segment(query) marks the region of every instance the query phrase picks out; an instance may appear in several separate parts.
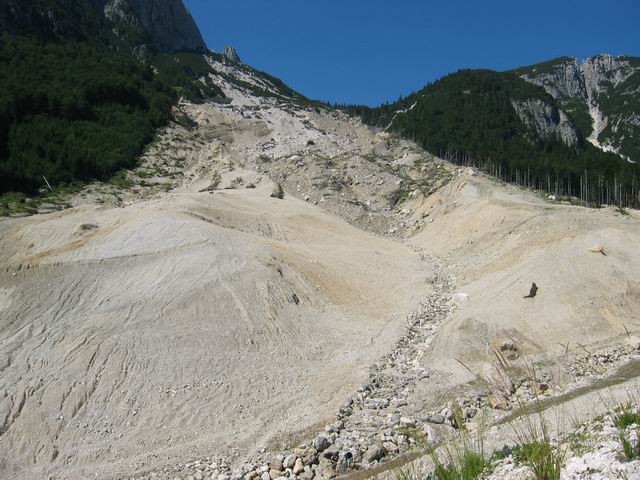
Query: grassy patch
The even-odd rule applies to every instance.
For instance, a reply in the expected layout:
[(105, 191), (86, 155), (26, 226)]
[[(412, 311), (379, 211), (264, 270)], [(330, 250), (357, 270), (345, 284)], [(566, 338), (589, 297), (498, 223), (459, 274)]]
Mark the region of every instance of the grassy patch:
[(406, 436), (407, 438), (412, 439), (419, 448), (427, 448), (428, 444), (427, 440), (425, 436), (422, 432), (417, 429), (413, 427), (403, 427), (398, 430), (398, 432)]
[(556, 448), (546, 439), (537, 440), (518, 446), (514, 451), (514, 460), (519, 464), (528, 466), (531, 470), (537, 480), (559, 480), (564, 459), (564, 449)]
[(36, 210), (29, 199), (22, 193), (14, 192), (9, 192), (0, 196), (0, 216), (10, 216), (36, 213)]
[(409, 198), (410, 192), (407, 188), (399, 188), (385, 195), (385, 197), (389, 204), (390, 208), (394, 208), (399, 205), (405, 202)]
[[(612, 413), (612, 417), (614, 424), (618, 430), (618, 438), (622, 448), (623, 455), (627, 461), (635, 460), (640, 458), (640, 415), (632, 402), (629, 401), (619, 405)], [(635, 437), (632, 441), (629, 437)]]
[(130, 179), (126, 170), (121, 170), (110, 178), (108, 182), (111, 185), (122, 190), (130, 188), (134, 185), (131, 179)]
[(38, 209), (46, 204), (54, 208), (63, 209), (69, 207), (69, 197), (82, 189), (84, 185), (81, 181), (76, 183), (68, 184), (63, 183), (58, 186), (54, 187), (52, 191), (47, 191), (35, 196), (30, 197), (21, 192), (8, 192), (0, 195), (0, 217), (5, 216), (13, 216), (32, 215), (38, 213)]
[(536, 412), (523, 416), (512, 424), (518, 444), (514, 452), (514, 457), (517, 463), (528, 466), (534, 475), (535, 480), (559, 480), (562, 468), (567, 452), (567, 444), (553, 444), (551, 437), (550, 428), (540, 409)]
[(471, 480), (479, 478), (485, 471), (489, 464), (482, 454), (471, 450), (464, 450), (454, 461), (446, 464), (438, 464), (435, 469), (434, 476), (436, 480)]
[(631, 402), (627, 402), (622, 404), (616, 408), (613, 415), (614, 422), (617, 428), (625, 429), (633, 425), (640, 425), (640, 413), (635, 412)]
[(592, 441), (591, 434), (587, 431), (580, 431), (578, 432), (574, 432), (567, 436), (567, 441), (573, 454), (578, 455), (582, 455), (586, 453), (591, 449), (592, 445)]
[(431, 457), (435, 467), (431, 476), (435, 480), (472, 480), (480, 478), (491, 470), (491, 461), (484, 453), (484, 439), (485, 429), (483, 423), (473, 435), (463, 428), (459, 429), (445, 441), (440, 449), (431, 453)]

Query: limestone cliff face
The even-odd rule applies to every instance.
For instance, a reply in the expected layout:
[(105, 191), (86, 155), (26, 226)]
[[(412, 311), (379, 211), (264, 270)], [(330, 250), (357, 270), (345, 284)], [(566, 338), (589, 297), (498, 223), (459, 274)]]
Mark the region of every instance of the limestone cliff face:
[(640, 161), (640, 151), (637, 145), (637, 140), (640, 136), (640, 59), (631, 57), (618, 57), (607, 55), (599, 55), (585, 60), (581, 64), (577, 59), (566, 57), (549, 62), (516, 70), (527, 81), (541, 86), (565, 108), (569, 114), (578, 119), (582, 118), (581, 130), (585, 138), (594, 145), (606, 151), (614, 152), (631, 161)]
[(570, 147), (577, 148), (579, 140), (578, 134), (573, 124), (564, 111), (558, 109), (553, 105), (542, 100), (538, 99), (529, 99), (525, 101), (520, 101), (512, 100), (512, 105), (522, 122), (531, 130), (535, 131), (539, 139), (545, 140), (558, 139)]
[(566, 58), (559, 61), (556, 66), (549, 70), (544, 70), (536, 66), (530, 68), (531, 70), (521, 76), (526, 80), (537, 85), (541, 86), (556, 99), (569, 98), (573, 97), (586, 98), (587, 94), (585, 84), (580, 65), (577, 59), (573, 58)]
[(134, 47), (150, 48), (162, 52), (173, 52), (187, 50), (205, 52), (207, 47), (195, 22), (190, 13), (181, 0), (93, 0), (95, 5), (114, 26), (116, 34), (129, 37)]

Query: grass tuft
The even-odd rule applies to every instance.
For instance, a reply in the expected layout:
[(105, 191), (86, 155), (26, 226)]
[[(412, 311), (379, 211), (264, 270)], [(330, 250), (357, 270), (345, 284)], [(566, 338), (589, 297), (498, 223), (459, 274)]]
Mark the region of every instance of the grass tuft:
[(483, 422), (473, 436), (463, 428), (457, 431), (455, 435), (443, 444), (439, 455), (437, 451), (433, 451), (431, 455), (435, 468), (431, 475), (431, 479), (436, 480), (473, 480), (481, 477), (489, 468), (491, 464), (484, 451), (484, 440), (485, 426)]
[[(617, 406), (612, 413), (612, 417), (614, 424), (618, 430), (618, 438), (622, 448), (623, 455), (627, 461), (632, 461), (640, 458), (640, 414), (632, 401), (628, 401)], [(628, 430), (631, 430), (631, 436), (636, 437), (630, 441)]]
[(552, 440), (549, 425), (538, 404), (538, 411), (521, 417), (512, 423), (512, 428), (515, 434), (518, 445), (514, 451), (514, 456), (517, 462), (530, 468), (536, 480), (559, 480), (567, 451), (567, 445), (555, 444)]

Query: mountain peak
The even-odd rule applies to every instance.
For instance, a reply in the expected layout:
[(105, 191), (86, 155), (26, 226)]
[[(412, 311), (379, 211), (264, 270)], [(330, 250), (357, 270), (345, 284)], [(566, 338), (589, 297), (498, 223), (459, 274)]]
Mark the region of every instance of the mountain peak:
[(228, 47), (225, 47), (222, 53), (223, 58), (229, 61), (237, 63), (241, 63), (241, 60), (235, 48), (230, 46), (226, 46)]

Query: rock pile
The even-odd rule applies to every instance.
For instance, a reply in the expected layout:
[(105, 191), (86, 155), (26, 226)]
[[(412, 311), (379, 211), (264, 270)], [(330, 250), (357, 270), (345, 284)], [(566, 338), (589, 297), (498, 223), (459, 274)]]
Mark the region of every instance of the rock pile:
[(631, 343), (633, 344), (620, 345), (591, 352), (586, 352), (568, 363), (565, 368), (576, 379), (585, 378), (598, 378), (604, 376), (613, 367), (618, 366), (626, 362), (640, 358), (640, 343)]

